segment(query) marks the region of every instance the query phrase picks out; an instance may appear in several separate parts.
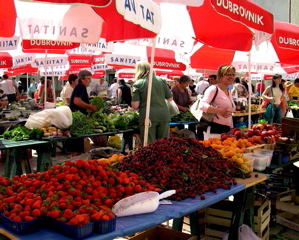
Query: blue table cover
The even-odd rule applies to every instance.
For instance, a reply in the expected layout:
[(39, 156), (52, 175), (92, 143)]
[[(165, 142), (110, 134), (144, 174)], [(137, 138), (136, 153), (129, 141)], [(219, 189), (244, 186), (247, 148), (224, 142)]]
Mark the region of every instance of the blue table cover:
[[(173, 204), (167, 205), (161, 204), (155, 212), (151, 213), (117, 218), (116, 226), (116, 230), (110, 233), (104, 234), (94, 234), (90, 237), (84, 239), (93, 240), (111, 240), (116, 237), (127, 236), (132, 234), (146, 229), (157, 225), (166, 221), (170, 219), (178, 218), (196, 211), (209, 206), (220, 201), (245, 189), (245, 186), (242, 184), (237, 184), (229, 190), (221, 189), (217, 189), (217, 193), (209, 192), (205, 194), (206, 199), (201, 201), (199, 195), (194, 199), (189, 198), (178, 202), (172, 201)], [(28, 235), (18, 235), (5, 228), (1, 223), (0, 227), (7, 230), (17, 237), (23, 240), (41, 239), (44, 240), (69, 240), (70, 238), (55, 232), (53, 229), (42, 229), (35, 233)]]
[(170, 122), (169, 124), (170, 126), (179, 125), (185, 125), (196, 124), (200, 122), (188, 122), (180, 123)]

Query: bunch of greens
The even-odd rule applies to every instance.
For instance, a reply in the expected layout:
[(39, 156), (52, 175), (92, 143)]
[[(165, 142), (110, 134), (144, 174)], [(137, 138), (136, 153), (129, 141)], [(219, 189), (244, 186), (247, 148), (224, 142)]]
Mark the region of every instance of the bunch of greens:
[(187, 111), (188, 112), (180, 112), (180, 113), (176, 115), (171, 117), (171, 122), (178, 123), (195, 122), (197, 122), (197, 119), (193, 116), (191, 112)]
[(25, 127), (26, 126), (17, 125), (16, 127), (11, 130), (6, 130), (3, 134), (3, 138), (6, 139), (16, 141), (26, 140), (33, 139), (41, 139), (43, 135), (43, 131), (38, 128), (33, 128), (32, 130)]
[(90, 104), (93, 105), (95, 105), (97, 109), (97, 111), (102, 111), (104, 109), (105, 105), (103, 99), (100, 97), (96, 97), (98, 96), (94, 97), (90, 100)]
[(92, 134), (94, 130), (94, 124), (89, 120), (86, 117), (83, 113), (79, 112), (72, 112), (73, 122), (69, 129), (72, 136), (78, 136), (83, 135)]

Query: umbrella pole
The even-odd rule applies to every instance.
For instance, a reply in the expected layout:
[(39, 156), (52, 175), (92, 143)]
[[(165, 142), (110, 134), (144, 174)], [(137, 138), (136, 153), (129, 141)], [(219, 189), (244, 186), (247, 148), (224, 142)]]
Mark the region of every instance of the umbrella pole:
[(251, 51), (249, 51), (248, 58), (248, 68), (249, 72), (248, 75), (249, 79), (248, 84), (249, 85), (248, 88), (248, 95), (249, 93), (248, 100), (248, 129), (252, 128), (251, 127), (251, 96), (252, 92), (251, 77)]
[(44, 92), (44, 109), (46, 108), (47, 96), (47, 48), (45, 51), (45, 61), (46, 59), (45, 64), (45, 68), (44, 66), (45, 72), (45, 77)]
[(145, 127), (144, 132), (144, 139), (143, 146), (146, 146), (148, 143), (148, 134), (150, 123), (149, 115), (150, 111), (151, 96), (152, 84), (153, 69), (154, 61), (155, 50), (156, 42), (156, 36), (153, 40), (151, 52), (150, 70), (149, 74), (148, 83), (147, 95), (146, 110), (144, 126)]
[(53, 73), (54, 71), (52, 66), (51, 70), (52, 68), (52, 76), (53, 90), (53, 95), (54, 103), (56, 103), (56, 99), (55, 88), (55, 81)]
[[(29, 83), (28, 72), (26, 73), (27, 75), (27, 98), (28, 96)], [(25, 90), (24, 91), (25, 93)]]

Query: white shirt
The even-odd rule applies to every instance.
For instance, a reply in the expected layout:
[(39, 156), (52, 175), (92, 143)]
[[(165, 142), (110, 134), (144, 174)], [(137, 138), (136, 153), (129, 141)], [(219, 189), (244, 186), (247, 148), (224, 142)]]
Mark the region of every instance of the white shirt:
[(117, 97), (118, 83), (117, 82), (112, 84), (111, 85), (108, 89), (110, 93), (109, 92), (110, 97)]
[(196, 84), (195, 92), (198, 94), (203, 95), (204, 90), (208, 87), (209, 87), (209, 83), (206, 81), (202, 80)]
[(72, 85), (68, 85), (64, 87), (63, 90), (63, 94), (61, 95), (62, 99), (66, 101), (67, 98), (70, 98), (73, 90), (74, 89), (70, 86)]
[(15, 94), (16, 92), (16, 91), (13, 84), (14, 84), (12, 80), (8, 79), (4, 80), (1, 83), (1, 87), (3, 90), (5, 94)]

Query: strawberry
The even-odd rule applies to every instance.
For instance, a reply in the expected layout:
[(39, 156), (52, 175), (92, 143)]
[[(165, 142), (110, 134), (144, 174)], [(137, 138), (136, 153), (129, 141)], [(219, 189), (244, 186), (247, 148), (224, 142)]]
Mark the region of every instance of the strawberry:
[(68, 209), (65, 209), (62, 213), (62, 217), (66, 218), (67, 219), (71, 219), (73, 217), (73, 213), (72, 210)]
[(41, 216), (41, 213), (39, 209), (34, 209), (31, 213), (31, 214), (33, 217), (37, 217)]
[(78, 220), (77, 222), (76, 218), (73, 218), (69, 220), (70, 221), (66, 223), (73, 226), (77, 226), (78, 224)]

